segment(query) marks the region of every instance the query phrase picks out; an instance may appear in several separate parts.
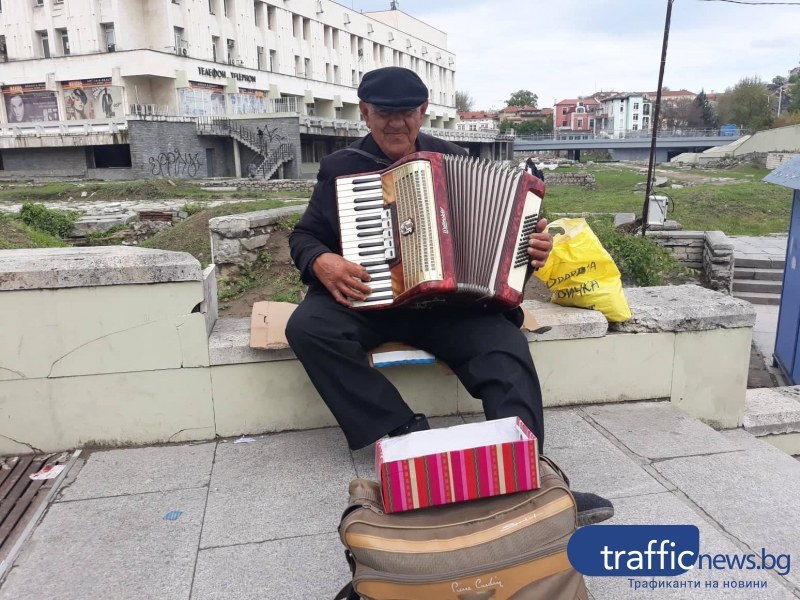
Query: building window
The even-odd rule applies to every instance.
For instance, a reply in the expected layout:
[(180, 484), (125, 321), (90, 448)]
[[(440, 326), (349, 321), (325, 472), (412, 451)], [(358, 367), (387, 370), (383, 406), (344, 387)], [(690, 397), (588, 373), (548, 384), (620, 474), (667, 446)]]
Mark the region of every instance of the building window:
[(638, 110), (639, 108), (639, 103), (637, 102), (633, 104), (633, 110)]
[(568, 108), (566, 107), (562, 107), (562, 115), (567, 115), (568, 113)]
[(354, 87), (358, 86), (359, 82), (358, 82), (356, 70), (351, 70), (351, 85)]
[(567, 123), (569, 123), (565, 120), (564, 119), (561, 123), (562, 128), (563, 127), (567, 127)]
[(215, 8), (216, 0), (208, 0), (208, 3), (209, 13), (213, 15), (215, 14)]
[(634, 114), (633, 117), (633, 121), (637, 121), (639, 120), (639, 116), (638, 114)]
[(274, 72), (277, 70), (277, 57), (276, 50), (269, 50), (269, 71)]
[(649, 104), (644, 104), (643, 107), (643, 114), (645, 115), (649, 115), (650, 113), (650, 109), (651, 105)]
[(220, 50), (219, 46), (220, 42), (220, 38), (217, 36), (212, 36), (212, 58), (213, 62), (218, 62), (220, 54)]
[(633, 124), (632, 126), (632, 130), (635, 131), (639, 130), (638, 129), (638, 124)]
[(114, 52), (116, 49), (115, 31), (113, 23), (105, 23), (101, 25), (103, 32), (103, 37), (105, 41), (106, 47), (107, 52)]
[(234, 64), (235, 58), (236, 58), (235, 53), (236, 48), (235, 47), (235, 41), (232, 39), (227, 39), (227, 58), (229, 64)]
[(312, 72), (311, 59), (309, 58), (305, 58), (304, 61), (304, 76), (307, 78), (311, 78), (313, 73)]
[(293, 37), (298, 38), (296, 39), (301, 39), (302, 35), (302, 17), (299, 15), (293, 15)]
[(329, 25), (325, 25), (323, 31), (323, 41), (326, 48), (330, 48), (332, 41), (332, 29)]
[(276, 10), (274, 6), (268, 5), (267, 8), (267, 26), (270, 31), (275, 31), (277, 26), (276, 17)]
[(338, 85), (341, 85), (341, 79), (340, 70), (338, 65), (334, 65), (333, 69), (334, 75), (334, 83)]
[(624, 112), (624, 105), (622, 104), (620, 104), (620, 111), (621, 113)]
[(260, 46), (257, 46), (257, 69), (262, 71), (263, 67), (264, 51), (264, 47)]
[(44, 0), (36, 0), (35, 6), (44, 6)]
[(257, 28), (262, 29), (264, 26), (264, 21), (265, 5), (259, 0), (254, 1), (254, 8), (255, 24)]
[(70, 49), (68, 33), (67, 29), (56, 30), (58, 36), (60, 40), (61, 46), (61, 53), (65, 56), (70, 54)]
[(48, 33), (44, 31), (37, 32), (39, 39), (40, 46), (43, 58), (50, 58), (51, 56), (49, 44), (49, 40)]
[(594, 129), (595, 124), (595, 120), (593, 119), (589, 119), (589, 127), (590, 129)]
[(325, 66), (326, 82), (328, 83), (332, 83), (332, 67), (330, 63), (326, 61)]
[(335, 28), (334, 27), (332, 34), (332, 45), (334, 50), (338, 50), (339, 46), (339, 30)]
[(577, 129), (579, 129), (579, 130), (583, 128), (583, 119), (577, 119)]
[(303, 18), (302, 21), (303, 36), (303, 40), (310, 41), (311, 37), (311, 33), (310, 31), (311, 27), (310, 25), (311, 21), (307, 18)]
[(299, 77), (300, 75), (301, 77), (302, 64), (302, 60), (300, 56), (299, 55), (295, 55), (294, 60), (295, 58), (295, 70), (294, 75)]
[(178, 54), (182, 54), (184, 49), (184, 41), (183, 37), (184, 33), (184, 29), (179, 27), (174, 27), (174, 34), (175, 52)]
[(229, 16), (229, 4), (234, 0), (222, 0), (223, 4), (223, 8), (224, 16)]
[(647, 127), (649, 124), (649, 117), (643, 117), (642, 124), (643, 122), (643, 127)]

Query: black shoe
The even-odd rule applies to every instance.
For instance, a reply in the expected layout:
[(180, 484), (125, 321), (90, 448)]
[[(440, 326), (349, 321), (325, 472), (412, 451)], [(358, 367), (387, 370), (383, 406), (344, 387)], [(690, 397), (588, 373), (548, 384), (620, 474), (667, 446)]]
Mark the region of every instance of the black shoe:
[(405, 424), (393, 430), (387, 434), (391, 437), (394, 437), (407, 434), (413, 432), (429, 430), (430, 426), (425, 415), (420, 413), (412, 415), (414, 416)]
[(578, 527), (596, 524), (614, 517), (614, 508), (612, 502), (593, 493), (575, 492), (571, 492), (576, 501), (578, 516)]

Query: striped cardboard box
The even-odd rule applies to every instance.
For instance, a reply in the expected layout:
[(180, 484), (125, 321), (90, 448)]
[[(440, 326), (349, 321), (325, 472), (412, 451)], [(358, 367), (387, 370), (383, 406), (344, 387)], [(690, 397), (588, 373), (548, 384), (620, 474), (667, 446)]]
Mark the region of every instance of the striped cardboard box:
[[(536, 438), (520, 419), (516, 419), (516, 427), (524, 439), (509, 440), (483, 446), (428, 454), (402, 460), (384, 461), (382, 442), (376, 443), (376, 471), (380, 476), (385, 512), (392, 513), (539, 488), (538, 445)], [(481, 427), (484, 423), (475, 423), (464, 427)]]

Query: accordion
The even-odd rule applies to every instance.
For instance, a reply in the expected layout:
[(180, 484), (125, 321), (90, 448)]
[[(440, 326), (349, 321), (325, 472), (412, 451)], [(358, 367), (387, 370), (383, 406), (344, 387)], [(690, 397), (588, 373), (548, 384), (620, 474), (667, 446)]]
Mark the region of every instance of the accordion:
[(502, 164), (465, 156), (417, 151), (381, 171), (338, 177), (335, 182), (343, 258), (365, 267), (372, 279), (366, 283), (372, 290), (365, 300), (353, 303), (354, 308), (365, 309), (427, 304), (440, 302), (502, 310), (512, 309), (521, 303), (529, 263), (528, 242), (537, 225), (544, 193), (544, 182), (529, 174)]

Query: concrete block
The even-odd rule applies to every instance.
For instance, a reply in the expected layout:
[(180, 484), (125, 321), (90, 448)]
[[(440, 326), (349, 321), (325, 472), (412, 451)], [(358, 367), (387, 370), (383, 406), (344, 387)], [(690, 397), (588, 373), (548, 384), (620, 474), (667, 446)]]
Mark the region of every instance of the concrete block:
[(743, 422), (745, 430), (754, 435), (758, 436), (794, 433), (800, 432), (800, 386), (784, 388), (760, 388), (746, 390), (746, 404)]
[(681, 285), (626, 289), (625, 293), (632, 313), (632, 319), (623, 323), (610, 323), (610, 330), (629, 333), (667, 331), (676, 332), (709, 330), (723, 328), (739, 328), (752, 327), (755, 321), (755, 310), (749, 303), (727, 295), (695, 285)]
[[(211, 367), (215, 412), (218, 435), (228, 436), (246, 433), (256, 433), (335, 426), (335, 420), (309, 380), (298, 360), (279, 360), (269, 362)], [(397, 388), (415, 412), (423, 412), (429, 416), (448, 415), (458, 413), (456, 376), (444, 374), (438, 365), (414, 365), (388, 368), (381, 371)]]
[(524, 307), (536, 320), (540, 326), (552, 328), (545, 333), (526, 332), (529, 341), (543, 341), (577, 339), (600, 337), (606, 335), (608, 328), (608, 322), (602, 313), (598, 311), (562, 306), (554, 303), (531, 300), (523, 301)]
[[(204, 488), (61, 503), (51, 506), (43, 522), (38, 527), (0, 590), (0, 600), (14, 600), (39, 598), (64, 599), (113, 598), (117, 600), (139, 600), (143, 598), (189, 598), (190, 594), (207, 492)], [(69, 547), (80, 553), (80, 565), (73, 560), (54, 560), (54, 551), (62, 551)], [(172, 522), (164, 518), (170, 511), (181, 511), (180, 517)], [(42, 564), (47, 564), (47, 576), (42, 575)]]
[(72, 237), (85, 237), (90, 234), (105, 232), (115, 227), (123, 225), (127, 225), (137, 219), (137, 213), (130, 211), (128, 212), (119, 212), (115, 214), (93, 215), (87, 215), (78, 219), (73, 225), (71, 233)]
[(263, 234), (252, 237), (246, 238), (241, 238), (241, 244), (246, 250), (250, 251), (254, 251), (266, 245), (269, 238), (269, 234)]
[[(220, 443), (217, 448), (200, 548), (268, 541), (285, 537), (299, 538), (334, 532), (346, 503), (349, 483), (356, 475), (345, 439), (339, 430), (330, 429), (263, 436), (248, 444)], [(325, 475), (311, 479), (303, 474), (310, 472)]]
[(218, 286), (216, 270), (216, 265), (210, 264), (203, 272), (203, 301), (200, 308), (201, 313), (205, 315), (207, 336), (210, 336), (219, 317), (218, 300)]
[(682, 412), (669, 403), (659, 402), (647, 402), (585, 407), (584, 412), (635, 454), (650, 460), (716, 452), (727, 452), (741, 449), (740, 445), (736, 444), (715, 430)]
[(118, 446), (211, 439), (215, 436), (214, 416), (211, 398), (211, 384), (208, 369), (178, 369), (170, 370), (0, 382), (0, 403), (4, 408), (5, 425), (0, 425), (0, 455), (19, 452), (21, 448), (34, 449), (49, 452), (87, 446)]
[(751, 327), (742, 327), (735, 329), (722, 329), (677, 334), (675, 344), (675, 360), (672, 372), (672, 387), (671, 400), (678, 408), (718, 429), (740, 427), (744, 413), (751, 342)]
[(121, 246), (104, 247), (27, 249), (23, 250), (0, 250), (0, 291), (50, 289), (192, 281), (201, 281), (202, 275), (199, 262), (188, 253)]
[(16, 316), (6, 320), (0, 342), (0, 380), (172, 368), (208, 365), (207, 342), (198, 334), (206, 327), (191, 310), (202, 301), (202, 284), (198, 282), (183, 282), (173, 284), (94, 287), (0, 293), (0, 312)]

